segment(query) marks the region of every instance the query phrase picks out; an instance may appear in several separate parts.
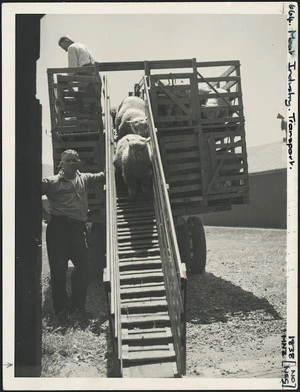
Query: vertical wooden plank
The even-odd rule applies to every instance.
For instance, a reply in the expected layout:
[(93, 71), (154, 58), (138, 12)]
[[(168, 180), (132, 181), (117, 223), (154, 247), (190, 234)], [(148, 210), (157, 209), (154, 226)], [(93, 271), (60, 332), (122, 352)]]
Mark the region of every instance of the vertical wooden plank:
[(193, 73), (190, 79), (191, 91), (191, 97), (194, 107), (195, 112), (194, 117), (196, 121), (195, 133), (196, 132), (198, 140), (199, 158), (200, 162), (201, 178), (201, 187), (203, 199), (203, 205), (208, 205), (207, 196), (207, 183), (205, 174), (204, 169), (204, 145), (203, 132), (200, 114), (200, 110), (198, 94), (197, 66), (196, 58), (192, 60)]
[[(245, 203), (249, 203), (250, 201), (249, 186), (249, 175), (248, 170), (247, 153), (246, 149), (245, 128), (245, 123), (242, 119), (240, 126), (241, 127), (242, 127), (241, 137), (242, 141), (242, 153), (245, 154), (246, 158), (243, 158), (243, 162), (245, 165), (244, 172), (246, 177), (245, 184), (247, 186), (248, 190), (245, 194)], [(241, 83), (240, 64), (236, 67), (236, 73), (238, 77), (239, 75), (239, 79), (237, 83), (237, 90), (240, 94), (240, 96), (238, 104), (243, 108), (243, 104), (242, 93)], [(244, 111), (242, 108), (240, 111), (240, 116), (244, 119)]]
[[(15, 223), (15, 255), (11, 256), (15, 258), (15, 283), (9, 291), (4, 291), (6, 296), (11, 295), (14, 302), (14, 313), (10, 322), (11, 311), (3, 317), (5, 324), (9, 321), (9, 327), (14, 329), (14, 357), (9, 358), (4, 350), (4, 360), (12, 361), (12, 368), (6, 370), (6, 381), (15, 377), (20, 378), (40, 377), (41, 371), (42, 314), (41, 309), (41, 243), (42, 221), (41, 189), (42, 167), (41, 151), (42, 141), (42, 108), (36, 97), (36, 65), (39, 57), (40, 41), (40, 20), (43, 15), (16, 14), (15, 20), (16, 24), (16, 75), (15, 84), (16, 92), (15, 103), (16, 109), (15, 126), (15, 221), (9, 224)], [(2, 285), (7, 289), (9, 284), (6, 276), (6, 283)]]
[(54, 130), (58, 124), (57, 123), (57, 114), (55, 106), (55, 102), (56, 98), (55, 96), (53, 84), (54, 84), (54, 77), (52, 73), (48, 72), (47, 76), (48, 78), (48, 90), (50, 106), (51, 126), (52, 129), (50, 130)]
[(148, 61), (144, 61), (144, 71), (146, 76), (150, 79), (150, 75), (151, 71), (150, 65)]
[(167, 159), (167, 154), (165, 146), (165, 137), (167, 137), (168, 136), (158, 135), (160, 152), (163, 164), (164, 171), (167, 184), (168, 182), (169, 184), (169, 173), (170, 175), (169, 167)]

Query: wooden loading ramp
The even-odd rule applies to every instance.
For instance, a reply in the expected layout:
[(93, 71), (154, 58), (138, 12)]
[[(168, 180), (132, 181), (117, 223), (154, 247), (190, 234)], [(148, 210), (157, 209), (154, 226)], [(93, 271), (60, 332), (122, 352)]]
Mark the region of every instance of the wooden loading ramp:
[(178, 373), (169, 316), (160, 251), (153, 201), (140, 201), (136, 203), (130, 202), (124, 191), (119, 191), (117, 195), (117, 225), (120, 289), (121, 326), (122, 348), (123, 377), (177, 377)]
[(104, 76), (105, 147), (106, 157), (106, 239), (106, 267), (104, 271), (104, 285), (107, 298), (109, 321), (116, 372), (118, 376), (134, 378), (147, 377), (175, 378), (185, 374), (186, 343), (185, 333), (186, 274), (185, 265), (181, 263), (166, 184), (164, 178), (157, 139), (155, 134), (149, 96), (145, 97), (149, 116), (150, 145), (152, 150), (153, 176), (153, 189), (147, 199), (139, 197), (133, 202), (128, 196), (127, 186), (117, 178), (113, 161), (116, 145), (110, 113), (110, 101), (107, 89), (107, 80)]

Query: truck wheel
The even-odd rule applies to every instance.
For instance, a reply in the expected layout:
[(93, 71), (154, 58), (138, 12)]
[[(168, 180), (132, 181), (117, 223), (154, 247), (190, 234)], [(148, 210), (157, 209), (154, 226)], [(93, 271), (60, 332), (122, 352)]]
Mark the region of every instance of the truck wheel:
[(190, 236), (188, 226), (186, 222), (178, 224), (175, 228), (176, 232), (178, 245), (181, 261), (186, 264), (186, 269), (189, 270), (190, 268), (191, 263), (190, 242)]
[(200, 218), (196, 217), (188, 217), (187, 223), (189, 230), (191, 238), (192, 249), (191, 268), (191, 272), (196, 273), (202, 273), (205, 271), (206, 261), (206, 244), (205, 233), (203, 225)]

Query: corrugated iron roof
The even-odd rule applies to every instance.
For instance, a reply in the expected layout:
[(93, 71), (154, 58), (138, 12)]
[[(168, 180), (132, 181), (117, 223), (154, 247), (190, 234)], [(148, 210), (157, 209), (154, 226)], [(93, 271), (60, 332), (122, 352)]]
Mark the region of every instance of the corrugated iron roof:
[(288, 147), (286, 146), (286, 142), (281, 141), (268, 144), (255, 146), (247, 147), (248, 161), (248, 169), (249, 173), (255, 173), (283, 169), (287, 169)]

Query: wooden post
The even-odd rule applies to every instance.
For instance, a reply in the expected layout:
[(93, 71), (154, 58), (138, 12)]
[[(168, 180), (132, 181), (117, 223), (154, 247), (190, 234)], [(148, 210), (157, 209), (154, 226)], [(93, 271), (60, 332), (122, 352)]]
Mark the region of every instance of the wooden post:
[(190, 81), (191, 89), (191, 99), (193, 111), (195, 112), (193, 115), (193, 119), (196, 119), (196, 123), (195, 132), (197, 133), (198, 137), (199, 154), (201, 174), (201, 187), (202, 191), (203, 201), (202, 200), (203, 205), (207, 205), (207, 194), (206, 190), (207, 190), (206, 178), (204, 168), (204, 144), (203, 133), (200, 115), (200, 106), (199, 101), (197, 68), (197, 64), (196, 59), (192, 59), (193, 67), (193, 74)]
[(41, 106), (35, 97), (36, 91), (36, 62), (39, 56), (40, 20), (42, 15), (20, 15), (16, 15), (16, 170), (15, 193), (16, 197), (15, 240), (15, 367), (15, 377), (39, 377), (41, 369), (41, 289), (40, 285), (41, 267), (41, 180), (42, 176), (41, 151), (42, 128), (41, 123)]

